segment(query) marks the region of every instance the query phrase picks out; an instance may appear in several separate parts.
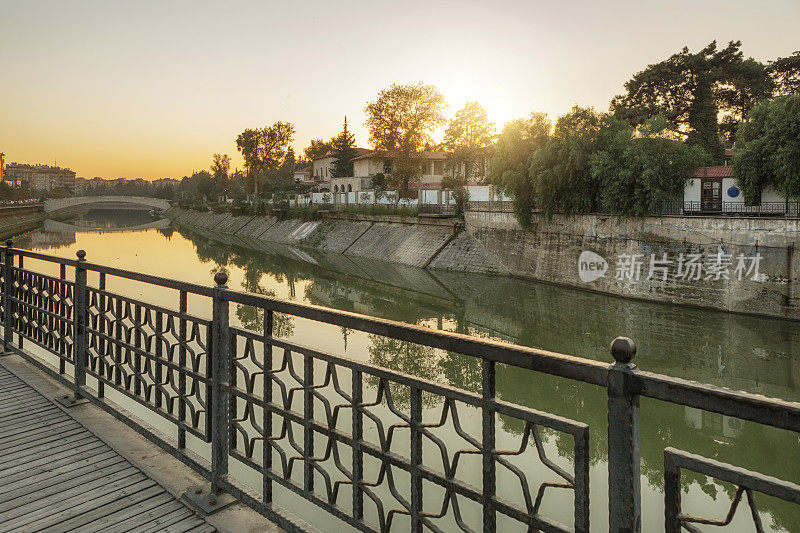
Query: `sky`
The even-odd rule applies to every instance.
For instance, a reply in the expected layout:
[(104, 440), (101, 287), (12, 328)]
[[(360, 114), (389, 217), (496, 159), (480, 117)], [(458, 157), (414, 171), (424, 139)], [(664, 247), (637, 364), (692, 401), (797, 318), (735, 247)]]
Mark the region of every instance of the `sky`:
[(740, 0), (602, 1), (467, 0), (453, 1), (229, 1), (225, 2), (125, 0), (72, 1), (0, 0), (0, 149), (9, 161), (67, 165), (83, 177), (180, 177), (210, 166), (213, 152), (231, 154), (234, 166), (242, 166), (234, 141), (241, 130), (284, 120), (296, 125), (294, 148), (300, 153), (312, 138), (329, 138), (340, 131), (345, 114), (359, 146), (368, 147), (363, 108), (391, 83), (431, 83), (446, 96), (450, 117), (468, 101), (479, 101), (500, 130), (506, 121), (540, 110), (555, 118), (577, 104), (604, 110), (633, 73), (687, 46), (695, 51), (711, 41), (742, 40), (744, 54), (763, 61), (789, 55), (800, 48), (800, 4), (797, 0), (753, 2)]

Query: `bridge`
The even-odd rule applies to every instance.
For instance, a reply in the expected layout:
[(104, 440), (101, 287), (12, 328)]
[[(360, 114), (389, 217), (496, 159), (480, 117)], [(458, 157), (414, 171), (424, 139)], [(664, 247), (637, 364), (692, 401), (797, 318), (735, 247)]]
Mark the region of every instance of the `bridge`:
[(121, 209), (154, 210), (164, 211), (170, 208), (168, 200), (155, 198), (130, 196), (84, 196), (59, 199), (53, 199), (45, 201), (43, 207), (45, 213), (50, 213), (64, 209), (83, 206), (113, 209)]
[[(800, 435), (800, 404), (642, 371), (633, 363), (637, 350), (633, 340), (619, 336), (611, 343), (611, 364), (229, 289), (227, 273), (217, 272), (213, 285), (191, 283), (90, 263), (81, 249), (74, 260), (16, 248), (9, 240), (3, 250), (2, 285), (3, 367), (25, 365), (56, 380), (68, 393), (63, 403), (88, 405), (111, 415), (207, 480), (181, 498), (213, 519), (233, 499), (290, 532), (314, 529), (278, 504), (290, 492), (325, 512), (326, 530), (338, 529), (340, 521), (364, 532), (451, 530), (495, 532), (514, 528), (555, 532), (589, 532), (589, 476), (608, 488), (608, 524), (592, 524), (592, 530), (641, 532), (643, 503), (639, 406), (641, 398), (729, 416)], [(698, 524), (727, 525), (740, 503), (747, 506), (755, 531), (763, 531), (756, 493), (800, 505), (800, 485), (687, 451), (668, 447), (663, 450), (664, 523), (667, 533), (698, 530)], [(275, 322), (290, 316), (462, 355), (466, 363), (477, 362), (478, 390), (466, 390), (301, 345), (291, 338), (275, 336)], [(562, 395), (577, 383), (591, 384), (605, 396), (606, 426), (592, 433), (607, 453), (607, 469), (590, 467), (589, 424), (504, 400), (496, 394), (496, 364), (506, 369), (533, 371), (554, 376), (552, 395)], [(727, 516), (689, 516), (681, 502), (684, 485), (701, 475), (730, 484), (736, 489)], [(0, 371), (0, 422), (25, 415), (27, 425), (10, 425), (26, 443), (49, 434), (46, 419), (37, 424), (20, 401), (7, 401), (25, 386)], [(4, 469), (29, 476), (18, 460), (44, 454), (53, 446), (3, 448), (8, 440), (0, 425), (0, 484)], [(230, 305), (252, 306), (263, 315), (263, 328), (254, 332), (231, 321)], [(554, 489), (567, 494), (569, 512), (556, 520), (540, 504)], [(554, 461), (543, 444), (543, 436), (554, 435), (572, 452)], [(520, 429), (519, 440), (500, 442), (497, 424), (516, 424)], [(131, 287), (131, 281), (151, 286), (132, 295), (108, 286)], [(57, 435), (81, 430), (64, 419)], [(38, 408), (50, 408), (32, 391), (25, 392)], [(751, 450), (755, 453), (790, 453), (794, 450)], [(101, 504), (90, 491), (84, 493), (86, 502)]]
[(114, 228), (99, 228), (88, 226), (82, 226), (54, 220), (46, 219), (43, 224), (42, 228), (45, 232), (64, 233), (82, 233), (86, 232), (93, 233), (100, 232), (107, 233), (133, 231), (141, 231), (149, 229), (165, 229), (170, 227), (170, 220), (165, 218), (161, 218), (151, 222), (131, 226)]

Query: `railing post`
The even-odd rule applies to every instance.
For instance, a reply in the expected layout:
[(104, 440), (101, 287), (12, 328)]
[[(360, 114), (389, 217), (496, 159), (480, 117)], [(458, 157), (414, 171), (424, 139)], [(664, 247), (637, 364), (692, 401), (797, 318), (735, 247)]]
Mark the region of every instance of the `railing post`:
[(213, 498), (221, 492), (220, 484), (226, 479), (228, 472), (228, 453), (230, 424), (229, 423), (229, 406), (230, 358), (229, 303), (224, 293), (227, 289), (228, 276), (223, 272), (217, 272), (214, 277), (216, 285), (214, 289), (212, 319), (213, 328), (212, 347), (212, 420), (211, 465), (212, 471), (210, 497)]
[(76, 402), (81, 399), (81, 392), (86, 382), (87, 348), (87, 331), (86, 327), (87, 315), (87, 272), (84, 266), (86, 253), (84, 250), (78, 250), (76, 254), (78, 259), (75, 269), (74, 303), (75, 307), (73, 316), (74, 322), (74, 342), (73, 346), (74, 366), (74, 398)]
[(637, 370), (636, 366), (631, 362), (636, 353), (636, 345), (630, 338), (618, 337), (611, 343), (611, 354), (616, 362), (609, 368), (608, 379), (608, 483), (609, 507), (609, 531), (616, 533), (639, 533), (641, 529), (640, 443), (639, 420), (639, 397), (633, 386), (633, 379)]
[(9, 352), (13, 342), (13, 321), (11, 307), (11, 293), (14, 287), (13, 276), (13, 241), (10, 239), (5, 242), (6, 246), (3, 267), (3, 300), (4, 320), (3, 329), (4, 327), (3, 348), (3, 352)]

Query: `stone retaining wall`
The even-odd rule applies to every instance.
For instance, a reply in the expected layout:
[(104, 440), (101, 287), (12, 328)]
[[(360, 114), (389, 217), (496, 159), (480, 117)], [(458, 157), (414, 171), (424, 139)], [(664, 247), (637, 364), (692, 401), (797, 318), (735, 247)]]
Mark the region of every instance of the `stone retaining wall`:
[[(535, 218), (529, 231), (522, 231), (511, 213), (472, 211), (465, 215), (466, 231), (516, 276), (610, 294), (670, 303), (715, 308), (728, 311), (800, 319), (800, 249), (800, 221), (784, 219), (691, 217), (631, 218), (592, 215), (556, 216), (551, 221)], [(579, 260), (583, 252), (592, 252), (607, 262), (607, 272), (592, 281), (582, 281), (579, 271)], [(744, 259), (744, 267), (749, 268), (757, 261), (760, 281), (753, 280), (755, 272), (737, 272), (740, 259)], [(687, 265), (692, 256), (703, 263), (698, 280), (696, 268)], [(678, 267), (683, 266), (683, 276), (679, 276)]]
[[(257, 250), (266, 250), (270, 243), (276, 243), (344, 254), (350, 257), (379, 260), (408, 266), (485, 273), (507, 273), (494, 256), (485, 252), (479, 242), (462, 231), (455, 233), (452, 224), (431, 223), (389, 222), (357, 219), (349, 220), (330, 218), (312, 221), (305, 221), (298, 219), (279, 220), (272, 216), (234, 216), (229, 213), (199, 212), (172, 207), (165, 215), (180, 226), (213, 233), (230, 242)], [(465, 247), (470, 249), (470, 261), (464, 262), (458, 250)]]

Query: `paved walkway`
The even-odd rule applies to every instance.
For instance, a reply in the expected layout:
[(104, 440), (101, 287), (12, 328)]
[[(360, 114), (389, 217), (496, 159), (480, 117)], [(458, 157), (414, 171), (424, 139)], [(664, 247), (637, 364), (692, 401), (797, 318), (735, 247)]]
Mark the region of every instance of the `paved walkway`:
[(217, 531), (181, 502), (48, 399), (3, 366), (0, 360), (0, 501), (0, 531), (51, 532), (81, 531), (110, 533), (163, 531), (177, 533), (202, 533)]

